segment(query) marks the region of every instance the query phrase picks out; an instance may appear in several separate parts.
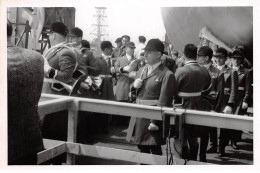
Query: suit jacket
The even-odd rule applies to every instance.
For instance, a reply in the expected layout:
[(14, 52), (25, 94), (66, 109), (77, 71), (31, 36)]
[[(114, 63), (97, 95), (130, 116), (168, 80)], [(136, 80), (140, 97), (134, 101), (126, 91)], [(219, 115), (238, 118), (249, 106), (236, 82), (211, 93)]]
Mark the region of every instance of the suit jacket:
[(40, 122), (37, 111), (38, 109), (37, 105), (40, 98), (43, 82), (44, 73), (43, 66), (44, 62), (42, 56), (38, 53), (34, 51), (25, 49), (18, 47), (9, 45), (7, 49), (7, 60), (8, 104), (8, 162), (14, 161), (23, 157), (43, 150), (43, 144), (42, 137), (40, 129)]
[(235, 106), (235, 114), (242, 115), (247, 112), (246, 111), (241, 108), (243, 102), (249, 103), (249, 98), (252, 96), (250, 96), (252, 93), (252, 86), (251, 88), (252, 80), (252, 73), (250, 73), (250, 70), (241, 65), (239, 69), (237, 70), (238, 78), (238, 85), (237, 100)]
[(219, 99), (220, 101), (217, 106), (220, 106), (220, 112), (222, 112), (225, 108), (228, 105), (232, 107), (234, 110), (234, 105), (236, 100), (238, 88), (238, 77), (237, 72), (233, 70), (226, 65), (225, 65), (221, 71), (221, 72), (224, 76), (224, 90), (223, 94), (221, 94)]
[[(143, 81), (141, 88), (137, 90), (131, 84), (131, 91), (136, 90), (137, 93), (137, 98), (141, 100), (158, 100), (157, 105), (153, 106), (161, 106), (159, 107), (168, 106), (168, 107), (172, 106), (173, 95), (175, 95), (175, 78), (173, 73), (166, 67), (162, 64), (161, 64), (155, 69), (147, 77), (147, 65), (138, 70), (136, 77), (136, 79), (140, 77)], [(161, 121), (157, 121), (149, 119), (140, 118), (136, 118), (134, 137), (134, 142), (139, 145), (160, 145), (163, 143), (162, 138), (162, 126)], [(159, 126), (159, 130), (152, 132), (147, 129), (151, 121), (152, 122)], [(130, 133), (132, 132), (127, 132)]]
[(211, 87), (207, 90), (209, 91), (205, 91), (205, 93), (210, 95), (214, 93), (217, 93), (217, 95), (214, 107), (212, 109), (217, 112), (221, 111), (220, 110), (220, 102), (223, 102), (220, 99), (220, 95), (223, 95), (224, 89), (224, 74), (218, 69), (211, 64), (207, 69), (211, 77)]
[[(132, 84), (134, 80), (128, 77), (129, 73), (118, 73), (117, 76), (118, 74), (116, 89), (115, 95), (115, 99), (119, 101), (128, 101), (128, 97), (130, 89), (130, 85)], [(118, 57), (115, 63), (115, 70), (118, 71), (120, 67), (124, 67), (128, 65), (134, 59), (133, 57), (131, 61), (128, 60), (126, 56), (122, 56), (124, 57)]]
[[(112, 77), (110, 78), (104, 78), (102, 83), (101, 86), (101, 92), (100, 99), (107, 100), (114, 100), (113, 85), (112, 81)], [(111, 63), (111, 66), (108, 66), (107, 62), (106, 61), (103, 56), (97, 58), (98, 64), (100, 70), (100, 74), (103, 75), (111, 75), (110, 70), (112, 65), (114, 64), (114, 60), (110, 59)]]
[(98, 63), (94, 56), (92, 52), (88, 50), (85, 50), (83, 53), (81, 50), (80, 54), (81, 53), (79, 60), (78, 61), (80, 66), (80, 64), (85, 65), (85, 66), (87, 69), (89, 75), (91, 76), (95, 76), (99, 75), (100, 71), (99, 66), (98, 68)]
[[(185, 63), (184, 67), (179, 67), (176, 71), (175, 75), (177, 87), (177, 91), (180, 92), (190, 93), (201, 92), (208, 89), (211, 83), (211, 79), (210, 75), (205, 67), (200, 66), (196, 61), (192, 61)], [(182, 100), (184, 101), (182, 105), (183, 108), (187, 109), (200, 110), (209, 111), (210, 109), (209, 104), (206, 104), (200, 95), (199, 97), (188, 97)], [(175, 99), (175, 103), (181, 103), (180, 97), (176, 97)]]
[[(74, 51), (70, 48), (66, 46), (60, 45), (59, 46), (55, 46), (51, 48), (50, 49), (44, 56), (48, 59), (49, 64), (53, 69), (57, 70), (57, 76), (53, 78), (67, 84), (71, 84), (72, 77), (74, 72), (76, 69), (76, 55)], [(68, 93), (65, 89), (65, 88), (61, 91), (56, 91), (51, 88), (51, 83), (48, 83), (44, 82), (43, 89), (43, 93), (57, 94), (62, 95), (68, 95)], [(58, 84), (58, 88), (61, 88), (60, 84), (59, 86)], [(48, 78), (46, 75), (44, 77)]]

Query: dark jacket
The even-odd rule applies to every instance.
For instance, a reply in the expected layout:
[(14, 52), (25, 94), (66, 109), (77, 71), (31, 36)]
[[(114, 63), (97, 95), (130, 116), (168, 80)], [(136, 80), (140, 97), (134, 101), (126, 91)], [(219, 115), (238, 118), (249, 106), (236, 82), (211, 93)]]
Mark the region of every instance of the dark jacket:
[(218, 112), (220, 111), (220, 106), (219, 102), (221, 102), (220, 97), (220, 95), (223, 95), (224, 89), (224, 74), (218, 69), (211, 64), (207, 69), (211, 77), (211, 84), (210, 88), (207, 91), (203, 92), (213, 98), (214, 96), (215, 100), (215, 101), (212, 102), (212, 110)]
[[(174, 75), (168, 68), (161, 64), (147, 76), (147, 66), (142, 67), (144, 68), (139, 69), (137, 73), (136, 78), (140, 78), (143, 80), (142, 87), (137, 90), (137, 99), (144, 100), (158, 100), (157, 104), (153, 106), (168, 107), (172, 106), (173, 95), (175, 95), (175, 79)], [(163, 144), (162, 137), (161, 121), (141, 118), (136, 118), (134, 137), (134, 142), (139, 145), (159, 145)], [(150, 122), (152, 122), (159, 126), (159, 130), (151, 132), (148, 129)], [(130, 90), (136, 90), (132, 85)], [(144, 70), (144, 73), (141, 72)], [(127, 132), (130, 133), (132, 132)]]
[(246, 113), (246, 110), (243, 110), (242, 107), (241, 108), (243, 102), (249, 104), (249, 101), (252, 94), (252, 86), (251, 88), (252, 80), (252, 73), (250, 73), (250, 70), (241, 65), (239, 69), (237, 70), (238, 78), (238, 87), (237, 96), (237, 100), (235, 104), (235, 114), (240, 115), (242, 115)]
[(40, 98), (43, 82), (44, 73), (43, 66), (44, 62), (42, 56), (35, 51), (29, 50), (14, 46), (9, 46), (7, 49), (7, 58), (8, 102), (8, 162), (14, 161), (23, 157), (43, 150), (43, 144), (42, 137), (40, 129), (40, 124), (38, 114), (37, 112), (38, 108), (38, 102)]
[[(221, 71), (221, 72), (224, 76), (224, 90), (223, 94), (220, 95), (219, 101), (216, 105), (220, 107), (220, 111), (218, 112), (223, 112), (223, 111), (227, 105), (233, 108), (234, 109), (234, 106), (236, 99), (237, 95), (238, 83), (238, 77), (237, 72), (233, 70), (227, 66), (225, 65)], [(234, 111), (233, 109), (233, 113)]]
[[(100, 99), (107, 100), (114, 100), (113, 87), (112, 77), (108, 78), (103, 78), (103, 81), (101, 85), (101, 92)], [(102, 56), (97, 58), (98, 64), (100, 71), (100, 75), (111, 75), (110, 71), (111, 67), (110, 65), (109, 67), (105, 59)], [(110, 59), (111, 61), (111, 66), (114, 63), (112, 59)]]
[[(182, 67), (179, 67), (176, 71), (175, 75), (177, 87), (177, 90), (178, 94), (181, 92), (187, 93), (191, 93), (202, 92), (203, 90), (207, 90), (210, 86), (211, 82), (211, 78), (206, 68), (205, 67), (201, 67), (196, 61), (191, 61), (187, 63)], [(199, 97), (186, 97), (186, 98), (182, 100), (184, 101), (182, 105), (181, 106), (186, 109), (209, 111), (210, 109), (209, 105), (205, 103), (201, 96), (197, 96)], [(175, 100), (175, 105), (177, 103), (181, 103), (180, 99), (183, 99), (179, 97), (176, 97)]]

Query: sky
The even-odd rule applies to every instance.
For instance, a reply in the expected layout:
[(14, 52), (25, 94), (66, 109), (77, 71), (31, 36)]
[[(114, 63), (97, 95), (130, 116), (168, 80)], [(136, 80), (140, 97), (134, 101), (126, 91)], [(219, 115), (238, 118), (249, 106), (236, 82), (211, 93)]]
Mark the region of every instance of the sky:
[[(138, 36), (142, 35), (146, 37), (148, 40), (152, 38), (158, 38), (163, 41), (165, 37), (165, 30), (161, 14), (160, 7), (118, 7), (113, 6), (111, 7), (107, 7), (106, 11), (108, 28), (109, 38), (108, 40), (115, 44), (115, 39), (124, 35), (129, 35), (132, 41), (136, 43), (138, 42)], [(95, 23), (95, 19), (93, 16), (95, 13), (95, 7), (76, 6), (76, 11), (75, 26), (81, 28), (83, 31), (83, 38), (89, 40), (93, 39), (90, 34), (93, 29), (91, 25)]]

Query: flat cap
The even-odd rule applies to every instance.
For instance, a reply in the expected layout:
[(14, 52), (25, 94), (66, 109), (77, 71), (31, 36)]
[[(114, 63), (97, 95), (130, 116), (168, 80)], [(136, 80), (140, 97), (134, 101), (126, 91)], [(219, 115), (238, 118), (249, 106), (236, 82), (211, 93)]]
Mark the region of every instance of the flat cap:
[(227, 50), (221, 47), (219, 47), (218, 49), (217, 47), (216, 53), (213, 55), (216, 57), (227, 57), (228, 55), (228, 54)]
[(125, 47), (136, 48), (134, 43), (132, 42), (127, 42), (125, 45)]

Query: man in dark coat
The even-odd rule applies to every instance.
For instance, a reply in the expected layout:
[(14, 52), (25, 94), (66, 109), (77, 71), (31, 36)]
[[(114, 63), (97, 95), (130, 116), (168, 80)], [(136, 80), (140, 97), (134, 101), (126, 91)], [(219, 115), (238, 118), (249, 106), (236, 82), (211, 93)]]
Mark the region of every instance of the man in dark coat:
[[(217, 99), (219, 99), (219, 95), (224, 92), (224, 77), (223, 73), (220, 72), (220, 70), (213, 66), (212, 59), (213, 54), (213, 50), (208, 46), (203, 46), (199, 48), (197, 59), (198, 63), (206, 68), (209, 73), (211, 77), (211, 86), (208, 90), (203, 93), (206, 97), (210, 97), (213, 99), (211, 100), (215, 99), (215, 101), (212, 101), (211, 106), (212, 104), (211, 110), (215, 112), (219, 112), (219, 105), (217, 108), (216, 105)], [(204, 127), (205, 130), (201, 133), (200, 152), (200, 161), (206, 162), (206, 152), (208, 144), (209, 136), (210, 134), (211, 143), (211, 147), (208, 152), (211, 153), (217, 153), (217, 128), (211, 127)]]
[[(164, 49), (164, 44), (158, 39), (150, 39), (145, 48), (145, 61), (147, 65), (138, 70), (135, 80), (131, 87), (131, 92), (136, 91), (137, 95), (136, 103), (139, 104), (154, 106), (161, 106), (159, 107), (168, 106), (168, 107), (172, 106), (173, 95), (175, 94), (175, 78), (173, 73), (166, 67), (161, 63), (161, 57), (163, 53)], [(134, 141), (138, 146), (141, 152), (162, 155), (161, 145), (165, 142), (162, 139), (162, 122), (157, 120), (140, 118), (136, 118), (136, 122), (134, 121), (130, 121), (129, 128), (128, 132), (131, 137), (134, 129)], [(135, 130), (133, 127), (130, 126), (135, 126)]]
[[(231, 56), (232, 68), (237, 72), (238, 76), (238, 89), (236, 101), (234, 107), (234, 114), (239, 115), (243, 115), (247, 114), (247, 109), (249, 104), (250, 98), (252, 94), (252, 90), (251, 83), (253, 82), (252, 79), (253, 79), (251, 75), (253, 74), (249, 72), (251, 71), (243, 66), (245, 57), (242, 51), (241, 50), (237, 50), (233, 52)], [(241, 136), (242, 132), (241, 131), (233, 130), (233, 134), (232, 143), (233, 148), (238, 149), (237, 142), (241, 140)]]
[(44, 149), (42, 137), (40, 129), (40, 122), (37, 111), (37, 107), (41, 94), (42, 89), (44, 72), (43, 67), (44, 62), (42, 56), (38, 53), (34, 51), (21, 48), (16, 46), (11, 43), (12, 27), (11, 23), (8, 20), (7, 29), (7, 62), (8, 98), (8, 165), (37, 165), (37, 153)]
[[(113, 66), (114, 62), (111, 57), (113, 51), (113, 47), (111, 42), (109, 41), (104, 41), (102, 42), (101, 43), (101, 47), (102, 55), (99, 57), (97, 57), (97, 60), (100, 71), (100, 75), (98, 76), (102, 79), (102, 83), (100, 87), (100, 95), (97, 99), (108, 100), (114, 100), (113, 85), (112, 79), (111, 68)], [(108, 124), (109, 116), (106, 114), (97, 113), (93, 116), (95, 117), (95, 121), (93, 123), (96, 129), (95, 132), (108, 133)]]
[[(183, 67), (179, 67), (176, 71), (175, 75), (177, 86), (177, 92), (178, 90), (177, 96), (174, 101), (174, 105), (177, 107), (179, 104), (180, 108), (187, 109), (196, 110), (209, 111), (210, 107), (208, 103), (202, 98), (201, 94), (203, 90), (207, 90), (210, 86), (211, 82), (211, 78), (206, 68), (199, 65), (196, 60), (197, 54), (197, 47), (192, 44), (187, 44), (184, 49), (184, 54), (183, 58), (185, 63)], [(198, 146), (199, 146), (198, 142), (198, 138), (201, 134), (201, 131), (204, 130), (201, 126), (193, 125), (185, 125), (187, 132), (184, 137), (188, 141), (185, 141), (183, 153), (183, 158), (186, 158), (190, 160), (197, 160)], [(187, 148), (187, 142), (189, 145), (189, 151)]]
[[(234, 107), (237, 95), (238, 83), (238, 76), (236, 71), (229, 67), (225, 64), (227, 59), (228, 54), (226, 50), (221, 47), (216, 50), (216, 51), (215, 55), (218, 67), (218, 68), (224, 76), (224, 91), (222, 95), (220, 95), (220, 100), (217, 104), (220, 108), (220, 112), (226, 113), (229, 114), (233, 114), (234, 112)], [(220, 129), (219, 146), (219, 156), (221, 157), (225, 156), (225, 147), (226, 147), (228, 143), (230, 138), (231, 138), (234, 131), (229, 129)]]

